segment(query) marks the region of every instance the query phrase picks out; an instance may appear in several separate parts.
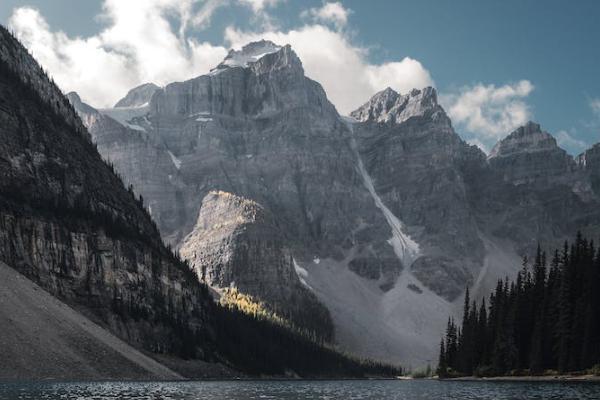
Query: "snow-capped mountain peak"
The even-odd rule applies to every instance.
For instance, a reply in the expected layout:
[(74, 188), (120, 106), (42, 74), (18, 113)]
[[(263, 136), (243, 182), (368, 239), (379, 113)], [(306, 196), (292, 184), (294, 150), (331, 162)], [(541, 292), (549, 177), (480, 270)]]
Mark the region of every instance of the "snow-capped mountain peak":
[(264, 40), (252, 42), (244, 46), (239, 50), (231, 50), (224, 60), (216, 69), (222, 69), (226, 67), (248, 67), (249, 64), (257, 61), (266, 55), (274, 53), (282, 49), (282, 47), (270, 41)]

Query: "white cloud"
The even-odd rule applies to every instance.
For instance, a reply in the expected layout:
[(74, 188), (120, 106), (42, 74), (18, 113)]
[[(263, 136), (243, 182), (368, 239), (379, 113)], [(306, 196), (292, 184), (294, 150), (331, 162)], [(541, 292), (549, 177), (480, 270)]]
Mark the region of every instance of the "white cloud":
[(279, 0), (238, 0), (239, 2), (240, 3), (248, 6), (251, 7), (254, 12), (257, 13), (261, 12), (268, 7), (272, 7), (276, 5), (281, 1)]
[(61, 31), (53, 30), (36, 9), (25, 7), (16, 9), (10, 19), (9, 24), (23, 43), (49, 72), (64, 92), (77, 91), (84, 100), (97, 107), (111, 106), (131, 88), (145, 82), (152, 82), (161, 85), (186, 79), (206, 73), (220, 62), (228, 53), (225, 47), (201, 41), (190, 35), (190, 27), (201, 28), (208, 26), (215, 10), (225, 5), (251, 7), (261, 32), (244, 32), (233, 26), (226, 29), (224, 40), (237, 49), (250, 41), (265, 38), (280, 44), (291, 44), (302, 60), (307, 75), (321, 83), (332, 101), (341, 113), (348, 113), (366, 101), (376, 92), (390, 86), (396, 90), (405, 93), (414, 88), (420, 88), (434, 84), (429, 72), (418, 61), (408, 57), (379, 64), (369, 63), (367, 50), (352, 43), (350, 36), (343, 32), (339, 24), (346, 24), (348, 12), (337, 3), (329, 3), (314, 11), (321, 17), (339, 22), (330, 26), (314, 23), (286, 31), (276, 28), (266, 9), (276, 6), (281, 0), (104, 0), (102, 17), (105, 27), (98, 33), (88, 37), (70, 37)]
[(489, 147), (517, 127), (524, 124), (533, 117), (529, 106), (524, 100), (535, 88), (529, 80), (522, 80), (516, 83), (500, 86), (479, 84), (462, 88), (456, 93), (441, 95), (441, 101), (454, 123), (460, 128), (466, 130), (468, 136), (470, 136)]
[(565, 130), (561, 130), (555, 135), (558, 145), (566, 150), (571, 153), (576, 154), (589, 147), (587, 143), (574, 137), (574, 132), (569, 133), (569, 132)]
[[(199, 10), (193, 13), (194, 0), (140, 0), (136, 1), (104, 0), (102, 19), (107, 22), (107, 27), (97, 34), (86, 38), (72, 38), (60, 31), (52, 31), (37, 9), (26, 7), (15, 9), (9, 21), (9, 25), (24, 44), (44, 67), (49, 71), (63, 91), (77, 90), (87, 102), (100, 107), (112, 105), (131, 88), (143, 82), (154, 82), (161, 85), (177, 80), (182, 80), (207, 72), (225, 57), (227, 52), (226, 48), (199, 41), (185, 34), (187, 24), (205, 24), (211, 13), (206, 7), (215, 5), (209, 0)], [(181, 23), (178, 32), (174, 31), (169, 21), (174, 15)]]
[(589, 105), (591, 109), (594, 114), (600, 117), (600, 98), (593, 98), (589, 100)]
[(225, 37), (232, 47), (239, 48), (248, 42), (265, 38), (279, 44), (290, 44), (302, 61), (306, 75), (322, 84), (329, 98), (342, 114), (347, 114), (365, 102), (376, 92), (390, 86), (396, 90), (405, 93), (414, 88), (420, 88), (434, 84), (429, 72), (417, 61), (407, 57), (402, 60), (380, 64), (371, 64), (367, 59), (368, 54), (366, 50), (352, 44), (347, 36), (326, 26), (315, 24), (287, 31), (245, 32), (229, 27), (226, 31)]
[(336, 28), (341, 29), (347, 25), (349, 15), (353, 12), (349, 9), (347, 9), (339, 2), (331, 2), (323, 4), (321, 8), (312, 8), (303, 12), (301, 15), (304, 17), (309, 17), (318, 22), (329, 23), (333, 23)]
[[(190, 12), (184, 13), (181, 18), (183, 22), (182, 27), (184, 32), (186, 26), (186, 22), (191, 19), (194, 26), (201, 28), (206, 28), (210, 23), (212, 17), (215, 11), (219, 8), (224, 6), (228, 4), (228, 0), (205, 0), (201, 8), (191, 17)], [(180, 36), (182, 33), (180, 30)]]

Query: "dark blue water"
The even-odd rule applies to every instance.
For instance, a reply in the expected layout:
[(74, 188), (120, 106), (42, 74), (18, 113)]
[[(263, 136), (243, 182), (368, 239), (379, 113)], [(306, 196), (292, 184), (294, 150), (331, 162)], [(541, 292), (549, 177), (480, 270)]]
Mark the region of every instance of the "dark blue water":
[(456, 382), (421, 380), (412, 381), (245, 381), (223, 382), (140, 382), (72, 383), (0, 383), (0, 399), (52, 400), (59, 399), (131, 400), (136, 399), (152, 400), (191, 399), (215, 400), (278, 399), (360, 400), (367, 399), (404, 400), (421, 400), (454, 399), (458, 400), (487, 399), (600, 399), (600, 384), (581, 382), (554, 382), (550, 383), (532, 382)]

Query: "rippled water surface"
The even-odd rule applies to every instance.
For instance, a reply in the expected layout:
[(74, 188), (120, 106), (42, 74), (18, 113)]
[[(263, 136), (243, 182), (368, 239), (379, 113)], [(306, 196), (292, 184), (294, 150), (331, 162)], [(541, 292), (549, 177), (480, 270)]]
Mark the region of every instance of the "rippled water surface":
[(417, 380), (413, 381), (246, 381), (220, 382), (164, 382), (48, 383), (0, 383), (0, 399), (52, 400), (59, 399), (122, 399), (126, 400), (137, 399), (151, 400), (190, 399), (216, 400), (277, 399), (313, 399), (342, 400), (383, 399), (387, 400), (414, 399), (422, 400), (451, 399), (464, 400), (479, 399), (600, 399), (600, 384), (580, 382), (566, 383), (556, 382), (550, 383), (530, 382), (446, 382)]

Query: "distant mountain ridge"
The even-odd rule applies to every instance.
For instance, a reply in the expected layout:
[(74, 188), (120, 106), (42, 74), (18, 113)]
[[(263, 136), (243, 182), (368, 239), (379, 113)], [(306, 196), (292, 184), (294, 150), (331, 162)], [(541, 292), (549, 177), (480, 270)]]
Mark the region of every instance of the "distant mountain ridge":
[[(208, 74), (156, 90), (145, 111), (125, 123), (135, 125), (170, 156), (175, 173), (168, 173), (170, 182), (176, 182), (176, 202), (161, 194), (159, 185), (154, 194), (143, 187), (163, 173), (155, 169), (153, 176), (131, 179), (135, 190), (151, 203), (163, 238), (178, 247), (194, 228), (205, 196), (212, 191), (223, 191), (254, 201), (272, 214), (281, 230), (282, 242), (292, 255), (298, 277), (330, 311), (335, 330), (335, 340), (342, 348), (359, 355), (420, 365), (435, 357), (439, 336), (449, 313), (460, 314), (460, 297), (467, 285), (479, 296), (494, 288), (497, 279), (514, 275), (520, 267), (520, 256), (534, 249), (538, 241), (553, 245), (580, 230), (598, 231), (600, 178), (595, 146), (575, 160), (556, 145), (556, 141), (535, 123), (529, 123), (499, 143), (489, 157), (460, 138), (438, 100), (435, 88), (414, 89), (404, 96), (387, 87), (345, 118), (339, 115), (319, 84), (305, 77), (301, 61), (291, 48), (262, 40), (233, 51)], [(120, 152), (114, 145), (99, 149), (106, 159)], [(128, 179), (127, 166), (117, 161), (116, 168)], [(270, 281), (269, 268), (262, 269), (264, 281)], [(145, 163), (143, 155), (126, 157)], [(171, 183), (162, 186), (164, 193), (171, 193)], [(102, 129), (90, 128), (102, 137)], [(100, 111), (111, 115), (117, 109)], [(162, 219), (169, 211), (174, 217)]]

